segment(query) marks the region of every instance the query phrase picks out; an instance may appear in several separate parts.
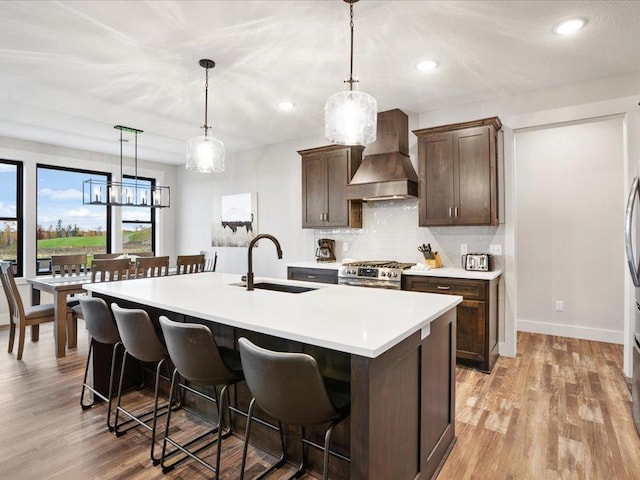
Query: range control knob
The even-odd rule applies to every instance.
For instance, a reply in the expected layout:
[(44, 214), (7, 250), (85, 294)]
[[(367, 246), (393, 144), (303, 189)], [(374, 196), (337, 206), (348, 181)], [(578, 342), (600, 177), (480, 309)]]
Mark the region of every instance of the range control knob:
[(390, 275), (394, 277), (394, 278), (397, 277), (397, 273), (395, 272), (391, 273)]

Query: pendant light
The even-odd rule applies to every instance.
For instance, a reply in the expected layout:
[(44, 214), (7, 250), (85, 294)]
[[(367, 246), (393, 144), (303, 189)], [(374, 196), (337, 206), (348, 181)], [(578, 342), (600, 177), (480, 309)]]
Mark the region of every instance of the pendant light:
[(208, 70), (215, 67), (215, 62), (208, 59), (201, 59), (199, 63), (201, 67), (205, 68), (205, 121), (203, 126), (204, 130), (204, 135), (199, 136), (192, 138), (187, 142), (185, 170), (203, 173), (216, 173), (223, 172), (225, 168), (225, 151), (224, 144), (219, 140), (209, 135), (208, 131), (211, 127), (207, 125), (208, 91)]
[[(170, 187), (151, 184), (147, 181), (139, 182), (137, 171), (137, 139), (142, 130), (119, 125), (113, 127), (120, 131), (120, 181), (115, 181), (96, 179), (91, 178), (83, 182), (83, 204), (90, 205), (125, 206), (155, 208), (166, 208), (170, 206)], [(134, 163), (134, 179), (125, 181), (123, 175), (123, 144), (128, 141), (123, 138), (123, 131), (133, 133), (135, 138)]]
[(325, 105), (325, 136), (327, 140), (335, 144), (350, 145), (366, 145), (372, 143), (376, 140), (377, 124), (377, 103), (374, 97), (358, 90), (358, 78), (353, 76), (353, 43), (354, 39), (353, 4), (359, 0), (343, 0), (350, 5), (350, 29), (351, 33), (350, 66), (349, 79), (344, 82), (348, 85), (346, 90), (337, 93), (329, 97)]

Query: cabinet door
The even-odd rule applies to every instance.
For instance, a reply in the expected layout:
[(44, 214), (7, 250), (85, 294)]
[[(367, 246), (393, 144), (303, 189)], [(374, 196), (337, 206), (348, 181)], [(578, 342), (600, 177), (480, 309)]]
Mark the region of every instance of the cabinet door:
[(457, 308), (457, 333), (456, 337), (457, 345), (457, 350), (456, 355), (458, 359), (469, 360), (475, 362), (483, 362), (486, 356), (485, 352), (486, 302), (464, 300)]
[(325, 225), (324, 216), (327, 211), (327, 190), (328, 186), (326, 162), (323, 153), (305, 155), (302, 159), (302, 180), (303, 184), (302, 193), (302, 227), (320, 227)]
[(492, 195), (492, 171), (496, 166), (495, 159), (491, 159), (490, 142), (490, 127), (478, 127), (454, 132), (454, 148), (453, 155), (455, 159), (456, 178), (454, 196), (456, 209), (454, 217), (454, 224), (467, 225), (490, 225), (492, 221), (491, 217)]
[(426, 226), (449, 225), (453, 224), (454, 192), (454, 178), (453, 143), (454, 137), (452, 133), (443, 133), (425, 136), (420, 143), (419, 171), (420, 205), (419, 226)]
[(327, 184), (327, 208), (325, 211), (325, 225), (329, 227), (338, 226), (345, 226), (349, 224), (348, 211), (348, 202), (345, 198), (345, 190), (349, 180), (348, 162), (349, 160), (349, 151), (347, 148), (325, 154)]

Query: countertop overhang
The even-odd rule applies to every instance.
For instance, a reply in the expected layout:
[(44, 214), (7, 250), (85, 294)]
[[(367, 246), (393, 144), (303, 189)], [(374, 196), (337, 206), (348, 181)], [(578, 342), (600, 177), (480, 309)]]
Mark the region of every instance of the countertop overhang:
[(207, 272), (203, 273), (88, 284), (83, 287), (93, 293), (121, 299), (238, 328), (275, 336), (365, 357), (375, 358), (419, 330), (423, 337), (428, 336), (430, 323), (463, 301), (461, 296), (322, 284), (256, 277), (255, 283), (262, 281), (282, 284), (314, 287), (313, 291), (297, 294), (264, 290), (247, 291), (244, 287), (232, 285), (241, 281), (240, 275)]

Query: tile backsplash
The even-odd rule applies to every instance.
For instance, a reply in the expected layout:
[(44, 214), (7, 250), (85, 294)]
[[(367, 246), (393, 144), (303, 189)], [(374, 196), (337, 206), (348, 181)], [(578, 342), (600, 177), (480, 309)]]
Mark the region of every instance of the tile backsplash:
[[(407, 262), (423, 262), (423, 256), (416, 248), (424, 243), (430, 243), (433, 250), (440, 253), (444, 266), (451, 267), (461, 267), (460, 244), (466, 244), (470, 253), (488, 253), (490, 244), (500, 244), (504, 251), (504, 226), (492, 227), (469, 227), (465, 226), (445, 227), (418, 227), (418, 199), (402, 199), (363, 203), (363, 229), (340, 228), (315, 230), (315, 240), (322, 238), (333, 238), (336, 242), (336, 255), (338, 262), (347, 259), (374, 260), (393, 260)], [(496, 268), (504, 268), (503, 255), (494, 257)]]

